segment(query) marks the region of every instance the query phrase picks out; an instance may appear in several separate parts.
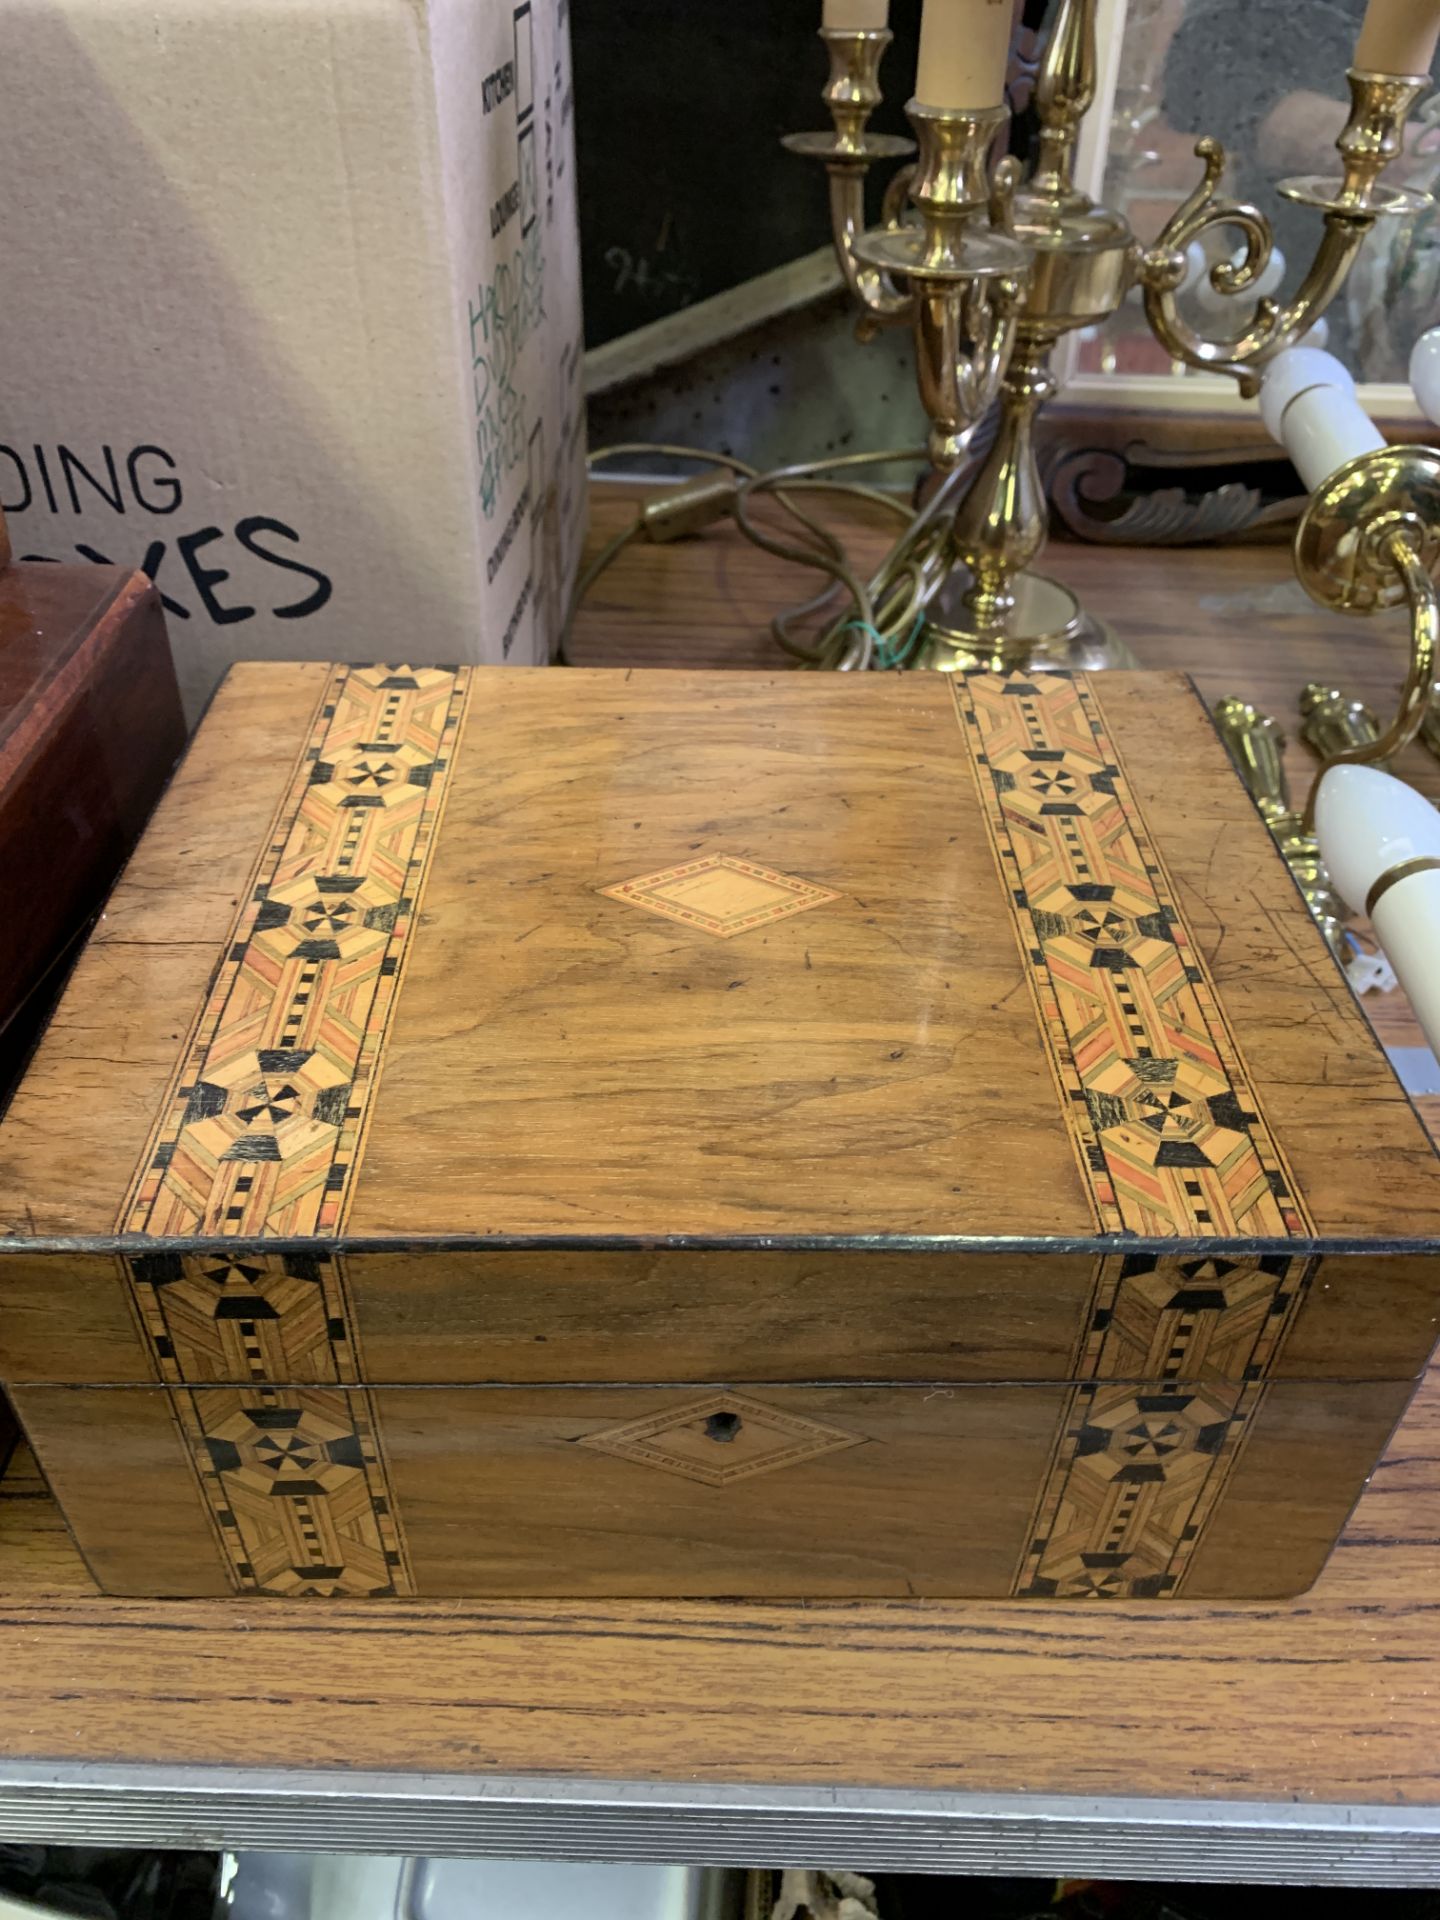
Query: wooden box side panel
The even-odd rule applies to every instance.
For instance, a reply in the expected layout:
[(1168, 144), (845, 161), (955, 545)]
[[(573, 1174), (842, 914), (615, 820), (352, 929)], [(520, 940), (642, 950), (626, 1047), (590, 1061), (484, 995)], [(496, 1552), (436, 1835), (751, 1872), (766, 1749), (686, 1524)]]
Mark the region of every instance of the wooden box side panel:
[(707, 1381), (1063, 1380), (1069, 1378), (1081, 1340), (1095, 1263), (1089, 1256), (1039, 1255), (988, 1258), (881, 1251), (714, 1251), (361, 1254), (345, 1261), (365, 1375), (386, 1384)]
[(1248, 1433), (1220, 1505), (1195, 1554), (1185, 1591), (1188, 1599), (1224, 1599), (1240, 1593), (1257, 1598), (1282, 1598), (1307, 1590), (1319, 1574), (1409, 1402), (1413, 1388), (1400, 1383), (1339, 1383), (1302, 1390), (1281, 1386), (1267, 1388), (1262, 1412)]
[(1407, 1396), (1401, 1385), (1185, 1385), (801, 1387), (765, 1383), (736, 1388), (305, 1389), (21, 1388), (16, 1406), (95, 1575), (111, 1593), (192, 1596), (225, 1592), (290, 1597), (587, 1596), (1242, 1598), (1297, 1593), (1312, 1581)]
[(1333, 1255), (1311, 1265), (1304, 1298), (1270, 1372), (1275, 1379), (1414, 1380), (1423, 1372), (1440, 1334), (1440, 1255), (1432, 1253), (1395, 1255), (1363, 1254)]
[(1440, 1306), (1440, 1260), (1429, 1256), (1337, 1255), (996, 1254), (875, 1251), (450, 1252), (358, 1254), (343, 1261), (364, 1378), (392, 1384), (690, 1380), (1023, 1381), (1168, 1378), (1249, 1383), (1262, 1379), (1415, 1379), (1435, 1345)]
[(27, 1387), (12, 1390), (15, 1410), (85, 1562), (102, 1590), (111, 1595), (217, 1597), (234, 1591), (234, 1575), (221, 1554), (200, 1493), (196, 1461), (179, 1428), (169, 1395), (158, 1389), (54, 1389)]
[(116, 1255), (97, 1253), (38, 1254), (18, 1253), (0, 1257), (0, 1382), (111, 1385), (154, 1382), (161, 1377), (136, 1312), (126, 1264)]

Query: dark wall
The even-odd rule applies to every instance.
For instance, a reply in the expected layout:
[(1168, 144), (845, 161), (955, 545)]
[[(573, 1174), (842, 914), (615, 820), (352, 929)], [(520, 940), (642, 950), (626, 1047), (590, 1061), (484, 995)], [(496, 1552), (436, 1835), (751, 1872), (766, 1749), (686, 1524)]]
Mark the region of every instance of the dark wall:
[[(828, 68), (818, 29), (821, 0), (571, 0), (587, 341), (594, 346), (816, 249), (828, 236), (824, 169), (781, 152), (781, 134), (828, 124), (819, 94)], [(903, 107), (915, 69), (920, 0), (892, 0), (891, 24), (896, 36), (881, 71), (888, 98), (872, 124), (878, 129), (904, 133)]]
[[(785, 154), (778, 144), (783, 133), (829, 126), (820, 94), (829, 67), (818, 33), (821, 0), (571, 0), (587, 344), (593, 347), (812, 251), (828, 237), (827, 186), (822, 166)], [(880, 72), (886, 98), (871, 122), (875, 131), (909, 134), (902, 107), (912, 91), (922, 0), (890, 0), (892, 41)], [(1024, 0), (1011, 77), (1018, 150), (1026, 145), (1027, 74), (1047, 0)], [(875, 217), (887, 170), (878, 168), (869, 188)]]

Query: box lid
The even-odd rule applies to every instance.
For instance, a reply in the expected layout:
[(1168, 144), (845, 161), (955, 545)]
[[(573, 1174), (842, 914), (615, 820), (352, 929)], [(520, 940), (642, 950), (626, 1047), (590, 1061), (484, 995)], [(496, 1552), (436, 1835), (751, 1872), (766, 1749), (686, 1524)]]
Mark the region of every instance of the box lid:
[(954, 1240), (969, 1245), (1415, 1246), (1440, 1229), (1437, 1159), (1186, 681), (1176, 676), (795, 676), (254, 666), (233, 670), (99, 927), (0, 1136), (0, 1220), (12, 1246), (187, 1246), (206, 1241), (389, 1243)]

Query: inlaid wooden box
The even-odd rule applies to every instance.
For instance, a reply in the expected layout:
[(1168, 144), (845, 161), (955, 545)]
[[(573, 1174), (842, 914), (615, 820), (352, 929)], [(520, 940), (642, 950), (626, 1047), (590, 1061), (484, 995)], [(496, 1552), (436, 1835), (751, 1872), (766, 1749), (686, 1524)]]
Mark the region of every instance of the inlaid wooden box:
[(250, 665), (234, 668), (115, 895), (0, 1136), (0, 1374), (101, 1585), (118, 1594), (1274, 1596), (1312, 1581), (1428, 1359), (1440, 1310), (1440, 1169), (1187, 683), (1175, 677), (744, 676)]

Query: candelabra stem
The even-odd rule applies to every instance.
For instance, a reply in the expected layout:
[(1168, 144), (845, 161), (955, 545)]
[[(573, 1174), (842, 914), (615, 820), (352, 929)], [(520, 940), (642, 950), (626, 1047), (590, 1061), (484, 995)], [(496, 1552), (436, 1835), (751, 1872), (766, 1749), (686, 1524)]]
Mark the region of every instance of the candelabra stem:
[(1057, 384), (1049, 369), (1050, 341), (1021, 327), (1001, 388), (999, 432), (957, 513), (953, 531), (954, 556), (970, 570), (972, 584), (962, 597), (966, 627), (979, 639), (996, 645), (1008, 631), (1016, 605), (1014, 578), (1042, 552), (1047, 532), (1047, 506), (1035, 448), (1035, 421), (1041, 405), (1055, 393)]

